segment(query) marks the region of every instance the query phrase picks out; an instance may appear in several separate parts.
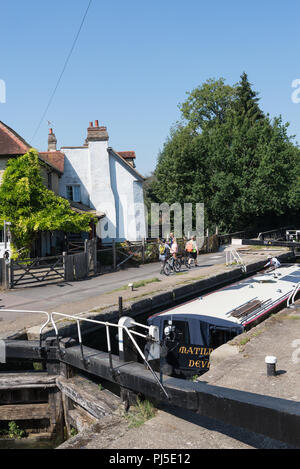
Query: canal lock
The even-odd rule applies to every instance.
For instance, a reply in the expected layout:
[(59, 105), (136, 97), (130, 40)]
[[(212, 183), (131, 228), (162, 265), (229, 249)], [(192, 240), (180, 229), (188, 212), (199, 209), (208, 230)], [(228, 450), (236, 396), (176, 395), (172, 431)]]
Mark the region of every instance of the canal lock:
[[(61, 363), (59, 371), (56, 363), (21, 361), (0, 366), (0, 448), (21, 448), (25, 447), (44, 448), (55, 448), (68, 438), (107, 415), (112, 415), (121, 404), (120, 396), (121, 392), (120, 387), (114, 384), (95, 377), (91, 381), (91, 376), (82, 372), (76, 373), (69, 367)], [(106, 339), (105, 328), (88, 327), (83, 333), (83, 339), (84, 345), (97, 350), (106, 350)], [(194, 288), (186, 289), (183, 295), (171, 293), (160, 295), (164, 301), (163, 309), (193, 299), (199, 295), (199, 289), (196, 284)], [(207, 293), (219, 287), (237, 281), (241, 276), (232, 271), (225, 273), (230, 275), (221, 275), (218, 280), (215, 276), (213, 284), (206, 283), (200, 294)], [(161, 306), (148, 311), (135, 312), (134, 318), (137, 322), (146, 323), (147, 318), (151, 315), (162, 310)], [(16, 423), (16, 432), (23, 430), (28, 437), (23, 439), (18, 434), (8, 437), (10, 423)], [(111, 334), (112, 354), (118, 354), (118, 339), (117, 334)], [(64, 336), (77, 336), (76, 330), (71, 326), (61, 331)], [(105, 389), (105, 393), (100, 396), (95, 409), (94, 400), (95, 393)], [(110, 316), (110, 321), (117, 321), (121, 311), (115, 311)], [(129, 315), (129, 311), (125, 307), (122, 314)]]

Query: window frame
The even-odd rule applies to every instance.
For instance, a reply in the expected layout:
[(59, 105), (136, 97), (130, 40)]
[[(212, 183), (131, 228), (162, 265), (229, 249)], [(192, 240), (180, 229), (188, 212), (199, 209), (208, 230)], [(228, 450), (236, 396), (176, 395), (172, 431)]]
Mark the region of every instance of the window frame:
[[(69, 200), (71, 202), (75, 202), (80, 203), (81, 201), (81, 185), (79, 184), (69, 184), (67, 185), (66, 186), (66, 192), (67, 200)], [(76, 189), (78, 190), (77, 194), (76, 193)], [(75, 196), (77, 195), (77, 197)]]

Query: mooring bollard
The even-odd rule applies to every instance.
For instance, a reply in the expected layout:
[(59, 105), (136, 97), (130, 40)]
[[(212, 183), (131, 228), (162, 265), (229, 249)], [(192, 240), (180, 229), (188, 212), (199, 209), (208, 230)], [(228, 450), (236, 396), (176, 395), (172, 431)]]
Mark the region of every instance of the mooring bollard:
[(277, 358), (273, 356), (268, 356), (265, 358), (265, 362), (267, 365), (267, 376), (276, 376), (276, 368)]

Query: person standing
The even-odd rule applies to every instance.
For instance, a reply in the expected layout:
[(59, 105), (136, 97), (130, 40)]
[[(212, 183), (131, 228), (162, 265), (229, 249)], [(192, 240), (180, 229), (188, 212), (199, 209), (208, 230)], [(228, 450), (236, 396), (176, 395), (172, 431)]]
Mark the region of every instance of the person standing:
[(170, 247), (166, 240), (163, 239), (160, 243), (159, 246), (159, 259), (162, 263), (161, 268), (161, 272), (159, 273), (163, 274), (164, 272), (164, 266), (166, 262), (170, 256)]
[(178, 246), (177, 241), (175, 237), (173, 237), (172, 242), (170, 249), (170, 254), (172, 257), (172, 264), (174, 270), (175, 261), (177, 260), (178, 249)]
[(192, 260), (194, 260), (194, 263), (195, 267), (198, 267), (197, 259), (199, 252), (198, 246), (197, 245), (196, 236), (192, 236), (192, 238), (187, 242), (186, 247), (186, 251), (187, 251), (189, 255), (189, 259), (188, 263), (190, 267)]

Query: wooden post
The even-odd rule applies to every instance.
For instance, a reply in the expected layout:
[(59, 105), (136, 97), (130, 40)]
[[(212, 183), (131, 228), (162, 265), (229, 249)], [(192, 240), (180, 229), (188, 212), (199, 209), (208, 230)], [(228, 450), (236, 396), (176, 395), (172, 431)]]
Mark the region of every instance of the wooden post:
[(209, 230), (207, 227), (207, 253), (211, 252), (210, 251), (209, 246)]
[(14, 285), (14, 262), (12, 259), (8, 265), (5, 265), (5, 267), (7, 270), (7, 275), (9, 287), (11, 289), (13, 289)]
[[(6, 290), (13, 287), (13, 283), (11, 282), (10, 281), (9, 269), (11, 268), (5, 261), (4, 257), (2, 260), (1, 258), (2, 268), (2, 285)], [(12, 281), (13, 279), (13, 274), (12, 276)]]
[(142, 242), (142, 264), (145, 264), (145, 239), (143, 239)]
[(84, 251), (86, 255), (86, 279), (89, 275), (90, 261), (90, 248), (89, 250), (90, 244), (88, 240), (85, 240), (84, 243)]
[(67, 281), (68, 281), (67, 274), (66, 264), (67, 258), (67, 253), (65, 252), (63, 252), (63, 264), (64, 276), (64, 280)]
[(94, 275), (97, 275), (98, 271), (97, 266), (97, 238), (94, 238), (93, 243), (93, 260), (94, 266), (93, 271), (94, 269)]
[(48, 401), (49, 405), (50, 423), (50, 430), (52, 437), (56, 440), (60, 442), (64, 440), (64, 411), (61, 392), (58, 389), (53, 388), (49, 389)]
[(123, 315), (123, 297), (119, 297), (119, 320)]
[(116, 248), (116, 243), (114, 239), (112, 243), (113, 253), (113, 270), (115, 271), (117, 267), (117, 263)]

